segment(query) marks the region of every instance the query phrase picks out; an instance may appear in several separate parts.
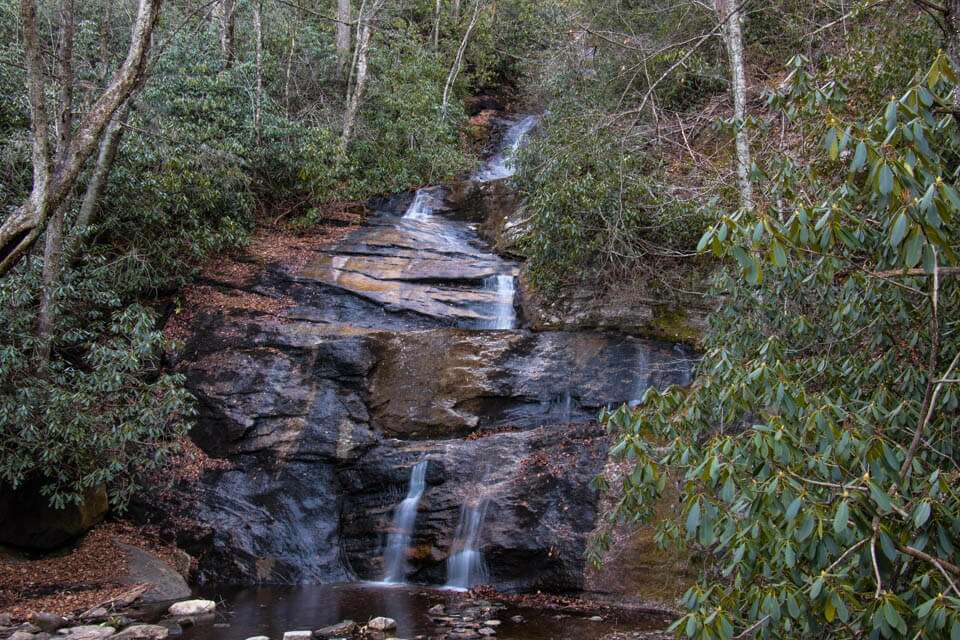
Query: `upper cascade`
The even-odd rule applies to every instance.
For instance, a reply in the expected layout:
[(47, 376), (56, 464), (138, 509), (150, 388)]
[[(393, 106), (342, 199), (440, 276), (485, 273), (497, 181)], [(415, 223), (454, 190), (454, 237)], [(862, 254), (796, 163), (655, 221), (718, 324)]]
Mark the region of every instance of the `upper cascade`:
[(507, 131), (497, 153), (486, 161), (483, 167), (475, 174), (474, 179), (479, 182), (487, 182), (509, 178), (517, 173), (516, 159), (529, 134), (541, 120), (539, 115), (527, 115), (510, 126)]
[[(449, 202), (450, 190), (442, 185), (420, 188), (402, 211), (380, 209), (364, 226), (303, 270), (304, 279), (314, 279), (387, 308), (392, 313), (411, 313), (434, 325), (486, 330), (511, 330), (520, 326), (516, 311), (516, 279), (520, 269), (516, 264), (495, 254), (480, 237), (476, 225), (448, 216), (455, 208)], [(506, 178), (516, 173), (515, 158), (541, 116), (528, 115), (517, 119), (506, 131), (496, 154), (470, 179), (474, 182), (486, 182)], [(336, 318), (331, 323), (341, 324), (352, 320)]]

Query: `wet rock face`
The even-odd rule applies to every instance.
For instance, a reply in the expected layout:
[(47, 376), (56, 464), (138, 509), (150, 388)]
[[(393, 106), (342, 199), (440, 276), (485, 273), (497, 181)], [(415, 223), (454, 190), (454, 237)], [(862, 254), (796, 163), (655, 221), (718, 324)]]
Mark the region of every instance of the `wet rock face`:
[(439, 331), (387, 335), (371, 381), (370, 400), (372, 424), (391, 436), (410, 437), (466, 434), (479, 427), (506, 426), (528, 428), (544, 424), (587, 421), (595, 419), (601, 407), (639, 399), (650, 386), (664, 387), (670, 384), (689, 384), (693, 353), (682, 347), (631, 338), (620, 334)]
[(379, 580), (384, 570), (380, 554), (398, 493), (404, 491), (411, 465), (418, 460), (428, 459), (427, 487), (420, 505), (410, 558), (414, 581), (441, 585), (447, 580), (447, 566), (463, 504), (483, 504), (484, 513), (479, 542), (486, 567), (485, 581), (507, 590), (575, 591), (582, 587), (587, 536), (596, 518), (597, 495), (589, 483), (602, 468), (608, 441), (598, 426), (588, 424), (576, 426), (557, 425), (522, 431), (497, 433), (471, 440), (431, 441), (381, 447), (370, 451), (353, 466), (340, 470), (340, 480), (344, 490), (343, 551), (356, 575)]
[[(426, 190), (370, 204), (379, 210), (368, 224), (334, 245), (319, 249), (306, 266), (273, 265), (243, 290), (293, 302), (279, 312), (211, 311), (197, 315), (183, 349), (170, 357), (198, 399), (199, 415), (192, 437), (209, 454), (224, 463), (203, 476), (200, 494), (186, 504), (190, 526), (178, 526), (180, 544), (199, 560), (198, 580), (225, 583), (316, 583), (383, 577), (382, 553), (394, 509), (406, 494), (412, 466), (427, 459), (426, 489), (419, 504), (409, 561), (412, 581), (443, 583), (463, 505), (473, 505), (484, 514), (477, 544), (485, 560), (485, 581), (504, 589), (571, 592), (583, 586), (585, 543), (596, 522), (598, 497), (589, 483), (604, 466), (608, 442), (594, 421), (601, 406), (638, 399), (650, 385), (687, 384), (694, 356), (684, 348), (613, 333), (537, 333), (515, 328), (513, 289), (498, 280), (518, 273), (518, 265), (491, 252), (462, 208), (469, 191), (455, 188)], [(507, 316), (509, 330), (477, 330)], [(419, 198), (424, 215), (403, 217)]]

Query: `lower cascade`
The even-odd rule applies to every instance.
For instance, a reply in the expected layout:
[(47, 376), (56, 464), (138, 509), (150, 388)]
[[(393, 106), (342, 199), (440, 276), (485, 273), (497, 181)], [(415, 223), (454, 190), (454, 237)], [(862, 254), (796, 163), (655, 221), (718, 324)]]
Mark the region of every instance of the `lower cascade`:
[(481, 551), (479, 549), (479, 539), (486, 513), (487, 501), (482, 500), (474, 504), (464, 504), (461, 510), (460, 518), (447, 562), (447, 575), (446, 588), (467, 590), (484, 581), (486, 574), (486, 569)]
[(516, 315), (514, 307), (515, 289), (515, 276), (502, 274), (489, 277), (484, 280), (484, 291), (492, 292), (495, 298), (492, 317), (485, 321), (481, 328), (500, 330), (514, 329), (516, 322)]
[(401, 583), (405, 581), (408, 568), (407, 563), (407, 553), (412, 537), (419, 503), (425, 490), (425, 480), (428, 461), (424, 460), (416, 464), (411, 471), (410, 483), (407, 495), (394, 512), (384, 556), (385, 575), (383, 581), (389, 583)]

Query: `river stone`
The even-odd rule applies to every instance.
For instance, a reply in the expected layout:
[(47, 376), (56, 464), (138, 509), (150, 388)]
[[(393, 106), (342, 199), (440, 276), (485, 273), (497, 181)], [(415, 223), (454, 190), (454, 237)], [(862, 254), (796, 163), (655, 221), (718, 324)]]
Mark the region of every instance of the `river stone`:
[(216, 603), (208, 600), (197, 599), (178, 602), (171, 605), (168, 611), (171, 616), (194, 616), (206, 614), (213, 612), (216, 607)]
[(162, 640), (167, 638), (169, 634), (169, 629), (163, 626), (156, 625), (138, 624), (126, 628), (110, 637), (110, 640)]
[(67, 625), (67, 620), (60, 616), (52, 613), (44, 612), (39, 612), (30, 617), (30, 622), (43, 631), (48, 633), (52, 633)]
[(375, 631), (389, 631), (396, 628), (396, 621), (393, 619), (385, 617), (375, 617), (367, 623), (367, 627)]
[(314, 636), (321, 638), (336, 638), (349, 637), (353, 635), (359, 626), (353, 620), (345, 620), (341, 622), (314, 631)]
[(428, 614), (435, 616), (443, 616), (445, 613), (445, 607), (441, 604), (437, 604), (428, 609)]
[(490, 619), (492, 620), (486, 620), (483, 624), (488, 627), (494, 627), (499, 626), (503, 623), (499, 620), (495, 619)]
[(487, 627), (480, 627), (477, 631), (480, 635), (485, 636), (494, 636), (497, 632), (493, 628)]
[(245, 640), (270, 640), (270, 638), (266, 636), (256, 636), (248, 638)]
[(313, 637), (313, 632), (309, 630), (298, 630), (294, 631), (289, 631), (285, 632), (283, 636), (283, 640), (303, 640), (308, 639)]
[(100, 640), (111, 637), (116, 631), (115, 628), (107, 626), (83, 625), (64, 630), (63, 628), (58, 632), (63, 635), (66, 640)]
[(193, 593), (182, 575), (174, 568), (152, 553), (136, 547), (122, 543), (116, 543), (127, 555), (128, 572), (119, 582), (124, 585), (150, 584), (150, 588), (140, 596), (140, 601), (145, 604), (177, 600), (188, 597)]

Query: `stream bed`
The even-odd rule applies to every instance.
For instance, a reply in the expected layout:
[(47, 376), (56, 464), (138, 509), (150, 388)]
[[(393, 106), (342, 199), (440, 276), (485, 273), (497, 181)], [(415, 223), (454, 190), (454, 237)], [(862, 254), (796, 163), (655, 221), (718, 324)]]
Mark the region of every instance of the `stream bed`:
[[(368, 583), (352, 583), (332, 585), (205, 590), (202, 595), (221, 601), (217, 623), (188, 628), (182, 637), (186, 640), (240, 640), (259, 635), (280, 639), (287, 630), (314, 630), (349, 619), (361, 624), (377, 616), (385, 616), (396, 620), (397, 629), (388, 636), (400, 638), (445, 638), (444, 628), (434, 623), (428, 610), (439, 604), (452, 611), (463, 605), (476, 606), (465, 594), (421, 587), (387, 586)], [(639, 612), (605, 612), (601, 621), (591, 620), (589, 615), (574, 615), (509, 605), (494, 614), (501, 624), (496, 626), (496, 638), (503, 640), (595, 640), (614, 633), (629, 634), (662, 629), (669, 624), (669, 618), (658, 614)], [(513, 621), (516, 616), (521, 616), (522, 622)]]

